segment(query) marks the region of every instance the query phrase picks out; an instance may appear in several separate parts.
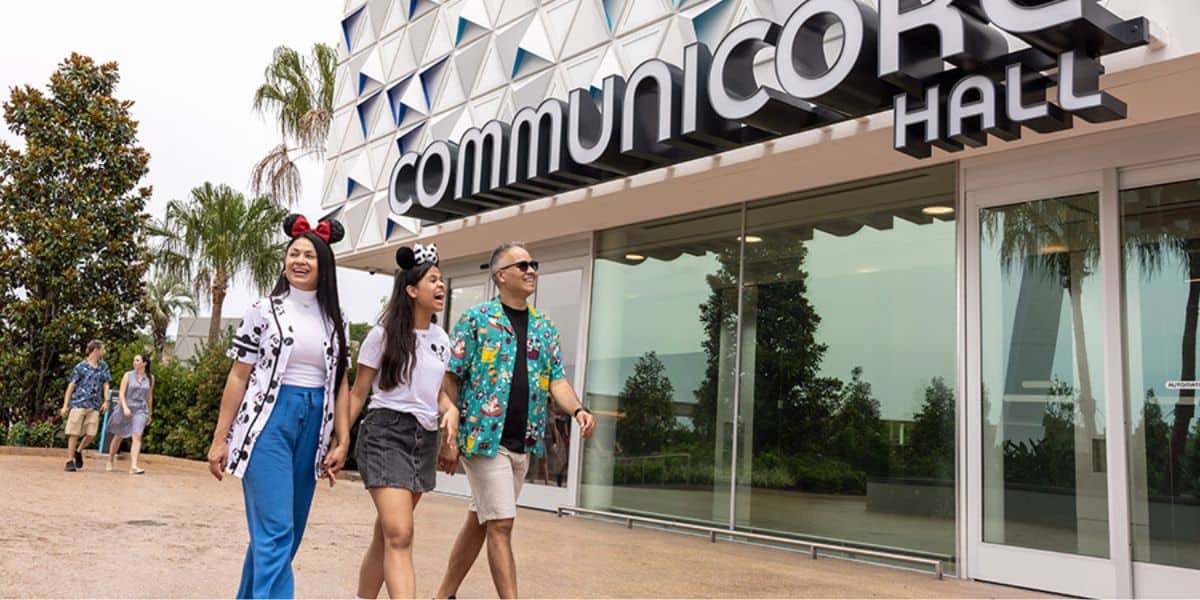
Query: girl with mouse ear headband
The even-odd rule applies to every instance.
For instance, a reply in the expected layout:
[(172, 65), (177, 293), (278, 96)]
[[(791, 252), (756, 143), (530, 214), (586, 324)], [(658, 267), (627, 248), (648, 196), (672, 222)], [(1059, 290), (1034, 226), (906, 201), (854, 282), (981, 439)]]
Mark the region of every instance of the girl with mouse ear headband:
[[(450, 359), (449, 337), (437, 323), (436, 315), (444, 310), (447, 288), (440, 271), (436, 244), (398, 248), (395, 257), (398, 268), (391, 297), (378, 324), (369, 332), (360, 349), (356, 379), (347, 407), (346, 423), (354, 423), (369, 395), (372, 400), (360, 427), (355, 450), (359, 471), (378, 511), (373, 538), (362, 559), (357, 594), (360, 598), (376, 598), (385, 581), (390, 597), (415, 597), (415, 578), (410, 544), (394, 544), (395, 539), (411, 540), (414, 508), (423, 494), (435, 488), (438, 447), (440, 385)], [(446, 413), (457, 420), (457, 409)]]

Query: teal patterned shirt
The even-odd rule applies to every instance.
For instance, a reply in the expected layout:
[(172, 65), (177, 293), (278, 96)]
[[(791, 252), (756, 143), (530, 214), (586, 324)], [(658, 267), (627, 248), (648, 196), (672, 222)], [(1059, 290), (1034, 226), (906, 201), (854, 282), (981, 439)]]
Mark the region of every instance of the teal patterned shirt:
[[(495, 456), (500, 446), (516, 359), (517, 343), (515, 332), (498, 298), (469, 308), (460, 318), (451, 335), (451, 358), (448, 370), (460, 379), (458, 403), (459, 415), (458, 446), (463, 455)], [(530, 305), (526, 353), (529, 382), (528, 423), (525, 438), (525, 451), (538, 457), (544, 454), (543, 434), (546, 424), (550, 383), (565, 378), (559, 332), (550, 319)]]

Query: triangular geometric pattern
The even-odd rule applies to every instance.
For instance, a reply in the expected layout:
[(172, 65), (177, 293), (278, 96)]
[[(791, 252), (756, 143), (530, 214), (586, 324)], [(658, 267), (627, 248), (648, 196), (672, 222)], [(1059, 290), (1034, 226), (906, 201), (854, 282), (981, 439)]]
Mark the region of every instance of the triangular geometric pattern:
[[(586, 89), (597, 96), (607, 76), (626, 75), (647, 60), (655, 57), (680, 66), (685, 46), (700, 40), (713, 49), (727, 32), (746, 20), (756, 18), (785, 19), (804, 0), (350, 0), (344, 3), (337, 44), (339, 63), (335, 86), (335, 110), (328, 140), (322, 200), (328, 210), (346, 206), (347, 245), (371, 245), (420, 230), (417, 220), (386, 214), (380, 193), (385, 192), (391, 169), (402, 152), (419, 152), (438, 139), (454, 142), (467, 129), (494, 119), (509, 121), (517, 110), (554, 98), (565, 99), (572, 89)], [(772, 67), (764, 61), (755, 67), (769, 83)], [(369, 217), (373, 234), (362, 230)]]
[(375, 39), (379, 39), (385, 24), (386, 24), (391, 3), (391, 0), (368, 0), (367, 7), (367, 11), (370, 17), (370, 22), (373, 27), (373, 35)]
[(422, 62), (427, 63), (437, 59), (443, 58), (453, 50), (455, 46), (449, 27), (442, 17), (438, 15), (428, 44)]
[(390, 0), (388, 14), (384, 25), (381, 31), (381, 36), (385, 36), (403, 27), (408, 21), (407, 11), (405, 7), (408, 0)]
[(561, 53), (561, 57), (569, 57), (611, 41), (611, 37), (605, 19), (595, 1), (582, 0), (578, 2), (578, 8), (574, 18), (573, 24)]
[(622, 34), (627, 33), (647, 24), (661, 19), (671, 13), (671, 7), (662, 0), (638, 0), (630, 3), (617, 30)]
[(444, 0), (408, 0), (409, 6), (409, 19), (414, 19), (431, 11), (437, 8), (444, 3)]
[[(626, 4), (635, 4), (627, 0), (601, 0), (605, 18), (605, 23), (609, 31), (615, 31)], [(640, 0), (641, 2), (654, 1), (656, 0)]]
[(543, 10), (547, 28), (547, 32), (550, 37), (551, 44), (556, 56), (560, 55), (567, 36), (570, 30), (577, 7), (574, 0), (561, 0), (555, 3), (547, 5)]
[(683, 14), (692, 20), (698, 40), (708, 45), (710, 49), (715, 48), (724, 34), (732, 29), (731, 25), (736, 4), (735, 0), (709, 0), (708, 2), (700, 3), (683, 11)]
[(494, 29), (493, 19), (488, 10), (486, 0), (466, 0), (463, 4), (463, 11), (458, 15), (454, 44), (458, 46), (476, 40)]
[(527, 15), (538, 7), (538, 3), (534, 0), (488, 0), (489, 2), (502, 5), (495, 22), (497, 27), (503, 26), (510, 23), (514, 20)]
[(473, 91), (480, 72), (489, 43), (488, 39), (480, 39), (474, 43), (457, 51), (454, 60), (462, 89), (468, 92)]

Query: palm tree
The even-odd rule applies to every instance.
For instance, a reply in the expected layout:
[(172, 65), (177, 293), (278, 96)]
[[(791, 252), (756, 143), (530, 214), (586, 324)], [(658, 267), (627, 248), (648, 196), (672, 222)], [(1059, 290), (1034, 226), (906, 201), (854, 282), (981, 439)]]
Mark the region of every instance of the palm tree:
[(1092, 390), (1090, 368), (1087, 352), (1082, 303), (1083, 280), (1094, 273), (1100, 257), (1098, 205), (1088, 197), (1074, 197), (1030, 202), (1000, 210), (983, 211), (981, 215), (987, 235), (993, 239), (999, 235), (1002, 267), (1006, 273), (1021, 268), (1055, 277), (1066, 290), (1070, 299), (1079, 395), (1078, 402), (1087, 439), (1095, 439), (1097, 431), (1096, 420), (1096, 405)]
[(196, 303), (191, 292), (181, 279), (164, 272), (158, 272), (155, 277), (145, 284), (144, 292), (150, 316), (152, 336), (156, 359), (161, 359), (165, 345), (167, 328), (171, 320), (181, 313), (196, 314)]
[(295, 161), (312, 154), (323, 156), (324, 145), (332, 120), (335, 74), (337, 63), (337, 53), (331, 46), (319, 43), (314, 45), (309, 57), (303, 57), (297, 51), (286, 46), (277, 47), (264, 74), (264, 81), (255, 91), (253, 107), (256, 111), (273, 115), (279, 125), (282, 141), (254, 166), (251, 177), (252, 191), (256, 194), (266, 194), (278, 203), (289, 206), (299, 201), (301, 190), (301, 177)]
[(166, 209), (166, 229), (170, 236), (166, 240), (166, 250), (176, 255), (187, 256), (190, 260), (175, 264), (170, 273), (186, 281), (192, 281), (196, 296), (209, 296), (212, 310), (208, 338), (208, 345), (215, 344), (219, 335), (222, 309), (229, 286), (237, 280), (245, 280), (265, 293), (280, 273), (280, 250), (276, 242), (286, 211), (272, 203), (267, 197), (258, 196), (247, 202), (243, 195), (226, 185), (215, 185), (207, 182), (192, 190), (188, 201), (171, 200)]

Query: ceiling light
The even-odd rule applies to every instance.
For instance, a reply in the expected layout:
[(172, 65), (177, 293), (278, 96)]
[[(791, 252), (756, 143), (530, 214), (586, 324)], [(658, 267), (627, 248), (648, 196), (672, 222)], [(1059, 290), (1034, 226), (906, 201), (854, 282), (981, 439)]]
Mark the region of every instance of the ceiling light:
[(933, 205), (935, 206), (929, 206), (922, 209), (922, 213), (929, 216), (942, 216), (952, 214), (956, 211), (953, 207), (947, 206)]
[(634, 253), (627, 253), (625, 256), (625, 260), (633, 262), (639, 262), (643, 261), (647, 258), (642, 255)]
[(860, 274), (865, 274), (876, 273), (879, 271), (876, 267), (860, 267), (855, 271)]
[[(744, 241), (749, 244), (759, 243), (763, 242), (763, 238), (759, 236), (755, 235), (746, 235)], [(737, 241), (743, 241), (742, 236), (738, 236)]]

